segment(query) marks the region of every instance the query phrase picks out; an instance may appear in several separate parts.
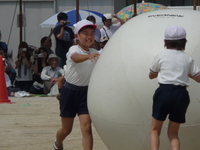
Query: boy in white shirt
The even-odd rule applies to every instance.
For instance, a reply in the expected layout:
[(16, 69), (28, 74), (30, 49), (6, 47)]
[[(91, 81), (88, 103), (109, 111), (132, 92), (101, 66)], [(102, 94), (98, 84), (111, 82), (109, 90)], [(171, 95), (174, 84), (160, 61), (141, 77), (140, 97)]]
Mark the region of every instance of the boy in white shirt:
[(93, 43), (95, 38), (94, 33), (96, 26), (91, 22), (87, 20), (80, 20), (75, 26), (74, 31), (76, 40), (78, 40), (78, 45), (72, 46), (67, 54), (66, 71), (65, 79), (66, 81), (61, 90), (60, 105), (60, 114), (62, 122), (62, 127), (57, 131), (56, 138), (54, 145), (54, 150), (63, 150), (63, 146), (62, 143), (65, 138), (69, 135), (72, 129), (74, 120), (76, 114), (79, 116), (80, 124), (83, 137), (82, 141), (84, 150), (92, 150), (93, 145), (93, 141), (91, 125), (91, 121), (88, 110), (87, 105), (87, 91), (90, 78), (93, 69), (99, 56), (98, 51), (90, 47)]
[(198, 82), (200, 82), (200, 70), (196, 64), (195, 64), (193, 59), (184, 52), (186, 43), (187, 42), (186, 37), (186, 33), (185, 29), (181, 26), (177, 25), (169, 26), (165, 31), (165, 38), (164, 42), (167, 49), (159, 53), (155, 58), (150, 68), (149, 78), (152, 79), (156, 78), (158, 75), (158, 82), (160, 85), (154, 94), (153, 99), (153, 103), (152, 122), (150, 136), (151, 150), (159, 150), (159, 138), (161, 131), (163, 123), (169, 114), (168, 136), (172, 150), (180, 150), (180, 141), (178, 135), (178, 131), (181, 123), (185, 123), (185, 114), (190, 101), (189, 95), (187, 89), (186, 89), (189, 85), (189, 76), (193, 79)]

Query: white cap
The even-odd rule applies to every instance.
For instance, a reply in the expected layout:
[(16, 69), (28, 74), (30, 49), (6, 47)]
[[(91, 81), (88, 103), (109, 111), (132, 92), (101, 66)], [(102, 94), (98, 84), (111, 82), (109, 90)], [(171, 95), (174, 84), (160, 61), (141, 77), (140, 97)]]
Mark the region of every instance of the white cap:
[(173, 26), (169, 26), (165, 31), (165, 40), (178, 40), (186, 38), (186, 31), (182, 26), (176, 25), (171, 25)]
[(48, 59), (47, 62), (49, 62), (51, 58), (55, 58), (59, 60), (59, 58), (54, 54), (50, 54)]
[(112, 19), (112, 14), (111, 13), (107, 13), (103, 15), (106, 19)]
[(80, 21), (75, 24), (74, 25), (75, 29), (74, 27), (74, 33), (76, 34), (84, 27), (89, 26), (93, 26), (95, 30), (97, 26), (95, 25), (90, 21), (84, 19)]

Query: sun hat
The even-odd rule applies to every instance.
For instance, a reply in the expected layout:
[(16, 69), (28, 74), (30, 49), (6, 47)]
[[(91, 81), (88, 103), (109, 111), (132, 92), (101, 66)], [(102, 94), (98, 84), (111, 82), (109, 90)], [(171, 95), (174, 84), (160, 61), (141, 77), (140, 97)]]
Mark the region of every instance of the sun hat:
[(112, 14), (111, 13), (107, 13), (102, 15), (107, 19), (112, 19)]
[(59, 58), (54, 54), (50, 54), (48, 59), (47, 62), (51, 61), (50, 60), (50, 59), (55, 58), (57, 58), (59, 61)]
[(95, 30), (97, 27), (97, 26), (90, 21), (89, 21), (85, 19), (84, 19), (80, 21), (75, 24), (74, 25), (74, 33), (76, 34), (84, 27), (89, 26), (93, 26)]
[(102, 43), (109, 40), (107, 36), (103, 37), (101, 37), (100, 42)]
[(186, 38), (186, 31), (182, 26), (176, 25), (171, 25), (173, 26), (169, 26), (165, 31), (165, 40), (178, 40)]

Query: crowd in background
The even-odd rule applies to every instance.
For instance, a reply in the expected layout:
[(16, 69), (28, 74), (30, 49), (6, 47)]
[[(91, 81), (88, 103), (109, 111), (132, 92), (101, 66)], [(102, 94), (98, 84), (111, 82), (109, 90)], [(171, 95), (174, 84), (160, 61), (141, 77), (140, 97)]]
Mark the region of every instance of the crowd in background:
[[(65, 13), (62, 12), (57, 15), (57, 19), (59, 23), (54, 29), (50, 29), (49, 35), (41, 38), (39, 47), (33, 50), (32, 50), (29, 44), (24, 41), (18, 44), (17, 52), (17, 58), (12, 58), (12, 51), (10, 51), (6, 43), (1, 41), (2, 36), (0, 32), (0, 55), (2, 56), (4, 63), (6, 84), (8, 91), (8, 96), (20, 96), (21, 93), (30, 94), (49, 94), (53, 86), (55, 85), (57, 89), (58, 93), (65, 81), (64, 77), (65, 73), (64, 68), (66, 64), (66, 55), (69, 49), (73, 45), (78, 44), (74, 36), (74, 31), (69, 27), (66, 24), (68, 17)], [(95, 41), (90, 47), (96, 49), (101, 53), (105, 45), (114, 32), (121, 26), (124, 22), (120, 19), (114, 14), (106, 14), (102, 17), (103, 27), (100, 29), (96, 28), (95, 33)], [(56, 46), (55, 50), (51, 50), (52, 44), (52, 35), (54, 35), (56, 42)], [(115, 25), (112, 25), (111, 17), (115, 17), (119, 20), (119, 24)], [(86, 19), (90, 21), (94, 24), (96, 23), (95, 17), (90, 15)]]

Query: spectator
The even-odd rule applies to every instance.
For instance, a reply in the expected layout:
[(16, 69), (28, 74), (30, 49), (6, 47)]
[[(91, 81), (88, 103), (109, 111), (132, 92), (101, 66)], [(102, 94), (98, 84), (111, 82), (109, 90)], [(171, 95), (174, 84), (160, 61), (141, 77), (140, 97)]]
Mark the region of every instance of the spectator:
[(18, 52), (17, 59), (15, 63), (16, 65), (16, 69), (17, 75), (15, 85), (18, 89), (19, 87), (21, 91), (24, 91), (29, 92), (30, 88), (32, 85), (32, 65), (31, 56), (30, 56), (28, 44), (25, 42), (21, 42), (18, 47)]
[(51, 37), (53, 33), (53, 28), (52, 30), (51, 28), (50, 33), (49, 35), (42, 38), (40, 42), (41, 46), (42, 47), (46, 49), (48, 54), (49, 55), (54, 53), (52, 49), (51, 50), (52, 44), (52, 42)]
[(43, 80), (41, 78), (41, 73), (43, 68), (49, 65), (47, 61), (47, 60), (49, 56), (47, 51), (48, 50), (43, 47), (40, 47), (36, 52), (34, 55), (33, 70), (33, 82), (34, 82), (30, 90), (30, 93), (35, 94), (44, 94), (44, 88), (43, 90), (44, 85), (43, 84)]
[(8, 47), (6, 43), (1, 41), (2, 36), (1, 31), (0, 29), (0, 46), (4, 51), (6, 54), (8, 50)]
[(105, 46), (108, 41), (108, 38), (106, 37), (102, 37), (100, 40), (100, 46), (101, 48), (99, 52), (100, 54), (102, 52)]
[(7, 63), (7, 61), (5, 57), (5, 52), (0, 45), (0, 55), (2, 56), (2, 60), (4, 65), (4, 72), (5, 70), (4, 74), (6, 83), (7, 90), (8, 92), (8, 96), (14, 96), (14, 92), (17, 92), (21, 90), (17, 88), (12, 88), (11, 82), (9, 77), (7, 73), (6, 72), (7, 68), (9, 67)]
[(66, 63), (66, 54), (71, 46), (73, 45), (74, 34), (71, 28), (70, 28), (66, 26), (68, 17), (66, 13), (62, 12), (61, 12), (57, 15), (57, 19), (59, 23), (54, 29), (54, 34), (56, 41), (56, 49), (55, 51), (56, 55), (60, 58), (59, 65), (62, 69), (63, 67)]
[[(102, 21), (104, 25), (103, 26), (100, 30), (101, 34), (101, 38), (103, 37), (107, 37), (109, 40), (111, 37), (118, 28), (123, 24), (124, 24), (124, 21), (118, 17), (116, 16), (118, 15), (108, 13), (106, 14), (104, 14), (103, 18), (102, 16)], [(114, 25), (112, 23), (112, 19), (113, 17), (119, 20), (120, 22)]]
[(43, 68), (41, 74), (41, 79), (43, 80), (44, 86), (44, 94), (46, 94), (50, 93), (50, 91), (53, 85), (57, 83), (58, 82), (63, 79), (64, 75), (64, 70), (60, 67), (58, 67), (59, 58), (54, 54), (51, 54), (48, 59), (48, 62), (50, 65)]

